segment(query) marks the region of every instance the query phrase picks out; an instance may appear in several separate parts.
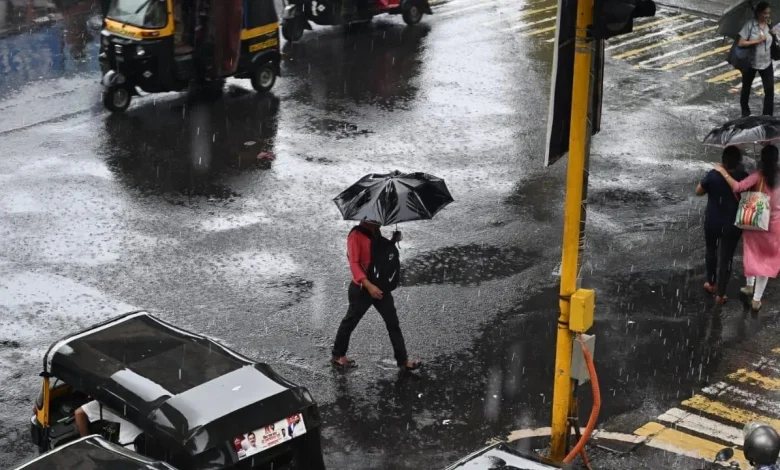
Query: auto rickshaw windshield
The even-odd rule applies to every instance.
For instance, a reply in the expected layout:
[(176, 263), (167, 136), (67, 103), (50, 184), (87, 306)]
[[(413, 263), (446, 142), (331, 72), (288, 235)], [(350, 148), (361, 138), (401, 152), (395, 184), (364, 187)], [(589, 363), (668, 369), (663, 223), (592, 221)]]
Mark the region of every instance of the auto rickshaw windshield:
[(158, 29), (164, 28), (167, 24), (167, 1), (163, 0), (112, 0), (108, 12), (106, 16), (110, 19), (123, 23), (143, 28)]

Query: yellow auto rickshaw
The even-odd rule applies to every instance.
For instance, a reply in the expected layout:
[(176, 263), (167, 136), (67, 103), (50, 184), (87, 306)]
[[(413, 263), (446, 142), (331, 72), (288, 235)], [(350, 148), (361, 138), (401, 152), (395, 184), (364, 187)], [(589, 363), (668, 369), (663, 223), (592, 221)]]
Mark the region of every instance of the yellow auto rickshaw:
[(254, 89), (261, 92), (270, 91), (280, 73), (279, 22), (273, 0), (111, 0), (104, 21), (99, 58), (103, 75), (103, 104), (110, 110), (116, 112), (125, 111), (139, 88), (148, 93), (179, 91), (195, 86), (221, 91), (225, 77), (249, 78)]

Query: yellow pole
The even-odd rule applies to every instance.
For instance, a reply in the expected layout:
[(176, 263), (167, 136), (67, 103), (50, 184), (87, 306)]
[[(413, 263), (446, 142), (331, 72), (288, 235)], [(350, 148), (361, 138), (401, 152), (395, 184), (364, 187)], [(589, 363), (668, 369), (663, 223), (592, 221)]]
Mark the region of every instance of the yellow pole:
[(588, 117), (590, 92), (591, 46), (587, 38), (587, 27), (592, 24), (593, 14), (593, 0), (578, 0), (577, 18), (569, 148), (568, 158), (562, 251), (560, 292), (560, 315), (558, 321), (556, 355), (554, 381), (550, 458), (560, 462), (565, 458), (568, 427), (567, 419), (572, 395), (571, 375), (572, 335), (569, 329), (570, 299), (577, 289), (579, 241), (583, 193), (583, 180), (585, 161), (589, 143), (589, 133)]

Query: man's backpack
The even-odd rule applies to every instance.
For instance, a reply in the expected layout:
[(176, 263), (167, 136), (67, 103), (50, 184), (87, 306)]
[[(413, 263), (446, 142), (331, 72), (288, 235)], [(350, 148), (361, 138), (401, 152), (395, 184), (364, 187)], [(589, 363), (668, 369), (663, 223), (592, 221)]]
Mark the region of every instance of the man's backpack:
[(366, 272), (369, 281), (375, 285), (384, 292), (390, 292), (396, 289), (400, 282), (400, 254), (395, 244), (391, 241), (379, 235), (375, 235), (369, 230), (361, 226), (355, 226), (351, 231), (358, 231), (368, 237), (371, 241), (371, 261)]

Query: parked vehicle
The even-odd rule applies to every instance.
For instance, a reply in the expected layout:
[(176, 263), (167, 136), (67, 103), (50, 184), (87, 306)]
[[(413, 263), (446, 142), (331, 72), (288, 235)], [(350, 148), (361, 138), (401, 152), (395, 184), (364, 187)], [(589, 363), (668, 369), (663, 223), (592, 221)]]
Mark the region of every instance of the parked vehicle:
[(302, 469), (324, 469), (320, 440), (321, 421), (317, 405), (308, 390), (281, 378), (266, 364), (253, 361), (210, 339), (175, 327), (143, 311), (128, 313), (70, 335), (52, 345), (44, 356), (41, 391), (35, 403), (31, 426), (32, 441), (44, 453), (80, 438), (73, 413), (88, 401), (95, 400), (143, 431), (132, 443), (139, 454), (171, 464), (177, 468), (191, 470), (281, 468), (294, 462)]
[(418, 24), (422, 20), (423, 14), (432, 14), (428, 0), (285, 0), (285, 6), (282, 19), (282, 35), (287, 41), (294, 42), (299, 40), (306, 30), (312, 30), (310, 22), (320, 25), (340, 25), (371, 21), (374, 16), (385, 13), (393, 15), (400, 14), (408, 25)]
[(19, 466), (14, 470), (73, 470), (83, 468), (94, 470), (177, 470), (168, 464), (144, 457), (108, 441), (98, 435), (92, 435), (72, 441), (33, 459)]
[(504, 468), (509, 469), (538, 470), (560, 469), (573, 470), (584, 470), (582, 467), (572, 464), (559, 465), (547, 459), (534, 454), (523, 452), (505, 443), (497, 443), (486, 447), (468, 456), (445, 469), (446, 470), (488, 470)]
[(154, 93), (186, 90), (192, 86), (220, 91), (227, 77), (248, 78), (256, 91), (266, 92), (271, 89), (280, 73), (279, 26), (278, 17), (273, 0), (112, 0), (107, 11), (101, 36), (100, 61), (104, 87), (103, 102), (106, 108), (115, 112), (125, 111), (139, 88), (148, 93)]

